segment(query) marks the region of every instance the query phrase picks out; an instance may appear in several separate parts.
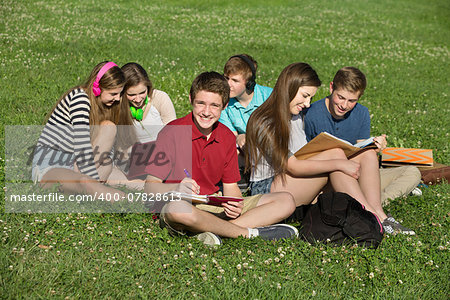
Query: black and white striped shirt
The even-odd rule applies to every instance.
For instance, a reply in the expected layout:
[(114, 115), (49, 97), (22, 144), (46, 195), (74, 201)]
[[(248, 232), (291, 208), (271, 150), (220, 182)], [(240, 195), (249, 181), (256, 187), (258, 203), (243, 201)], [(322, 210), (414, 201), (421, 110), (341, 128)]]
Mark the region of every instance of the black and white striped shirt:
[(52, 113), (44, 128), (38, 141), (38, 145), (41, 145), (71, 153), (74, 153), (76, 163), (81, 172), (98, 180), (99, 176), (94, 161), (94, 156), (90, 137), (89, 122), (89, 117), (91, 105), (87, 94), (80, 88), (76, 88), (60, 101)]

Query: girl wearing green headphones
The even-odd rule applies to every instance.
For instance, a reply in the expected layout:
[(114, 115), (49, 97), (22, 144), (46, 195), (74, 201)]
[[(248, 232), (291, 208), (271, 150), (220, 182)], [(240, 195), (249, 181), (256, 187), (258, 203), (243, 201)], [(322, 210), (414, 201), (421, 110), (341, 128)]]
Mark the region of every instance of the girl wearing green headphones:
[(142, 66), (136, 63), (127, 63), (121, 68), (125, 76), (126, 80), (122, 96), (124, 101), (128, 102), (130, 107), (130, 113), (132, 117), (136, 132), (137, 139), (142, 143), (156, 140), (157, 135), (163, 126), (176, 118), (175, 110), (173, 104), (168, 95), (164, 92), (153, 88), (152, 84), (146, 72)]

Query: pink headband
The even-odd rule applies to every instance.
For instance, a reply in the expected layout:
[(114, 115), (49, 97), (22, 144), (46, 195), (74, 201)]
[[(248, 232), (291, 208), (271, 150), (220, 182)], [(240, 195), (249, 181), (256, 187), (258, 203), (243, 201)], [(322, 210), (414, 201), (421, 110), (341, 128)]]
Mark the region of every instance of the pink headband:
[(118, 66), (113, 62), (108, 62), (101, 68), (96, 77), (96, 79), (93, 84), (93, 88), (92, 89), (95, 96), (99, 96), (101, 94), (101, 90), (99, 86), (99, 82), (103, 75), (111, 68), (115, 66)]

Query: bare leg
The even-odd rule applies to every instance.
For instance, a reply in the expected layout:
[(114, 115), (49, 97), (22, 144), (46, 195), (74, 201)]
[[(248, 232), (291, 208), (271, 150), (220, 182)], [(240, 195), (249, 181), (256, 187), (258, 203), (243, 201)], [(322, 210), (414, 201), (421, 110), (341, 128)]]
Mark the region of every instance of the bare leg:
[(102, 121), (98, 128), (96, 128), (98, 131), (95, 138), (92, 142), (92, 146), (95, 154), (94, 159), (99, 176), (101, 181), (106, 181), (110, 175), (112, 171), (113, 167), (112, 162), (110, 155), (111, 150), (114, 144), (117, 129), (114, 123), (108, 120)]
[[(294, 177), (287, 174), (286, 173), (285, 182), (282, 181), (281, 176), (276, 177), (271, 187), (271, 192), (285, 191), (291, 193), (294, 197), (295, 202), (297, 206), (309, 204), (313, 201), (322, 189), (327, 184), (328, 178), (328, 174), (323, 173), (315, 176), (305, 177)], [(341, 149), (329, 149), (331, 150), (324, 151), (308, 159), (309, 160), (319, 160), (342, 159), (346, 159), (345, 155)], [(336, 178), (343, 178), (344, 181), (351, 177), (341, 172), (333, 172), (336, 173)]]
[(263, 195), (258, 202), (256, 207), (246, 212), (236, 219), (230, 221), (230, 222), (243, 227), (248, 227), (252, 228), (257, 227), (261, 227), (277, 223), (289, 217), (294, 211), (296, 206), (292, 194), (285, 192), (281, 192), (277, 193), (272, 193)]
[(84, 193), (92, 195), (97, 194), (97, 195), (111, 193), (109, 194), (119, 193), (121, 197), (126, 194), (123, 192), (115, 189), (104, 185), (94, 179), (90, 177), (68, 169), (60, 168), (54, 168), (46, 172), (43, 177), (40, 183), (44, 188), (50, 188), (56, 184), (60, 184), (60, 188), (63, 192), (72, 193)]
[(211, 232), (220, 236), (234, 238), (241, 236), (248, 237), (248, 229), (234, 224), (230, 222), (223, 220), (208, 212), (199, 209), (185, 201), (181, 201), (177, 202), (170, 202), (165, 215), (165, 218), (175, 230), (188, 230), (192, 232)]
[(280, 176), (276, 177), (273, 182), (271, 188), (271, 193), (278, 192), (282, 192), (282, 191), (291, 193), (294, 198), (295, 204), (297, 206), (305, 205), (310, 204), (317, 195), (325, 185), (329, 179), (326, 175), (314, 177), (293, 177), (289, 175), (286, 175), (284, 184), (282, 181)]
[(167, 210), (166, 220), (170, 222), (171, 226), (176, 229), (186, 229), (192, 232), (204, 232), (208, 231), (224, 237), (228, 237), (235, 238), (239, 236), (248, 237), (248, 228), (252, 228), (266, 226), (280, 221), (288, 217), (294, 211), (295, 207), (292, 196), (288, 193), (276, 193), (262, 196), (256, 207), (248, 211), (236, 219), (229, 221), (223, 220), (210, 213), (201, 210), (184, 201), (168, 203), (169, 207)]
[(380, 175), (378, 163), (377, 153), (373, 150), (368, 150), (363, 152), (357, 156), (351, 159), (352, 160), (360, 163), (361, 168), (360, 171), (360, 176), (358, 180), (360, 188), (366, 199), (366, 200), (375, 211), (376, 215), (383, 221), (387, 217), (383, 210), (381, 203), (381, 190)]
[(113, 167), (111, 172), (106, 182), (109, 185), (118, 187), (122, 186), (135, 190), (143, 190), (145, 181), (143, 180), (135, 179), (137, 180), (128, 180), (128, 179), (123, 172), (116, 167)]
[[(293, 177), (286, 174), (286, 182), (282, 183), (281, 178), (277, 177), (272, 184), (271, 192), (280, 191), (288, 191), (293, 195), (297, 206), (311, 203), (327, 182), (326, 173), (321, 176), (319, 175), (315, 177)], [(340, 171), (335, 171), (328, 174), (331, 185), (336, 192), (342, 192), (350, 195), (363, 205), (370, 211), (377, 215), (382, 221), (386, 217), (384, 213), (380, 214), (371, 204), (366, 198), (365, 195), (361, 189), (360, 184), (357, 180)], [(347, 159), (344, 153), (341, 149), (329, 149), (331, 150), (324, 151), (308, 159), (310, 160)], [(380, 187), (378, 184), (378, 195), (380, 192)]]

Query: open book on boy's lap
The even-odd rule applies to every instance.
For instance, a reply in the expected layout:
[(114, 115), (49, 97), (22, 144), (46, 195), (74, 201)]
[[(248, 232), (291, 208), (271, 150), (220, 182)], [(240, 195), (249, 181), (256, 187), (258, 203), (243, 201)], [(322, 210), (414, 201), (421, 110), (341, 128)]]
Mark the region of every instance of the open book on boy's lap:
[(236, 202), (240, 202), (244, 200), (242, 199), (244, 198), (227, 196), (211, 195), (201, 195), (184, 193), (173, 191), (172, 192), (168, 192), (168, 194), (171, 194), (173, 199), (176, 200), (183, 200), (191, 202), (194, 204), (205, 204), (217, 206), (222, 206), (222, 203), (226, 203), (230, 201)]
[(368, 149), (377, 149), (373, 137), (370, 138), (353, 145), (347, 141), (334, 136), (326, 132), (322, 132), (300, 149), (294, 154), (297, 159), (307, 159), (326, 150), (336, 148), (340, 148), (343, 150), (347, 157), (352, 157)]

